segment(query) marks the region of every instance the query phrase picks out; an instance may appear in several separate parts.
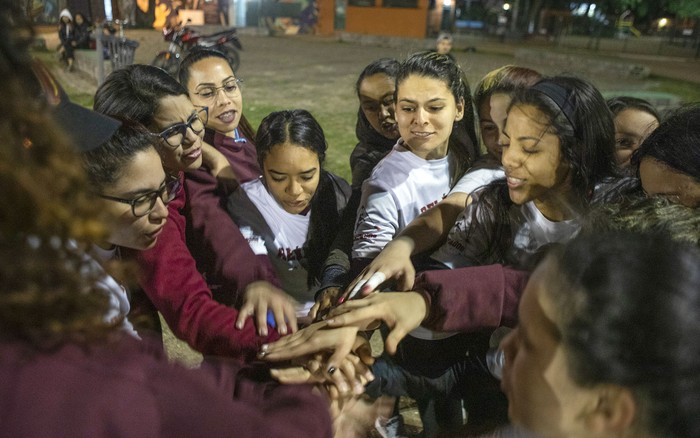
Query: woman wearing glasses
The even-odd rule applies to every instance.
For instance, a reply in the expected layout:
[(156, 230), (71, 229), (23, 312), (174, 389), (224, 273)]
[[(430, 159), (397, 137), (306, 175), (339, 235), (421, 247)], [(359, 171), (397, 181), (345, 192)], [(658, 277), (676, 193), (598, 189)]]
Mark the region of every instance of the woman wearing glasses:
[[(206, 245), (208, 250), (198, 254), (191, 253), (187, 245), (192, 223), (186, 213), (197, 208), (192, 195), (181, 190), (168, 206), (169, 218), (152, 248), (137, 252), (134, 256), (141, 268), (140, 285), (147, 297), (144, 310), (151, 316), (155, 316), (154, 310), (159, 310), (176, 336), (187, 341), (193, 348), (205, 354), (251, 358), (260, 344), (279, 335), (266, 324), (268, 307), (276, 319), (279, 333), (296, 330), (295, 308), (285, 294), (267, 280), (276, 281), (272, 267), (265, 257), (256, 257), (236, 226), (224, 210), (220, 216), (211, 215), (209, 219), (216, 225), (208, 241), (221, 243), (226, 252), (216, 253), (211, 245)], [(133, 65), (112, 73), (97, 91), (95, 98), (95, 110), (107, 114), (130, 118), (139, 122), (158, 135), (157, 149), (166, 172), (173, 175), (198, 169), (203, 161), (209, 161), (209, 149), (201, 140), (208, 117), (207, 108), (195, 107), (190, 101), (184, 88), (161, 69), (144, 65)], [(247, 296), (255, 296), (257, 308), (265, 308), (257, 314), (257, 333), (247, 314), (241, 314), (231, 306), (240, 304)], [(200, 272), (207, 273), (206, 281)]]
[[(188, 91), (191, 100), (196, 106), (209, 108), (209, 117), (206, 124), (204, 140), (225, 156), (238, 181), (242, 183), (258, 178), (261, 174), (254, 143), (255, 132), (243, 114), (243, 100), (240, 86), (241, 80), (236, 77), (226, 57), (220, 52), (213, 50), (199, 50), (190, 54), (182, 61), (179, 72), (179, 81)], [(196, 181), (196, 187), (206, 190), (206, 185), (213, 179), (201, 170), (192, 174), (192, 178), (188, 178), (188, 186), (192, 186)]]
[[(261, 173), (255, 146), (253, 141), (255, 134), (253, 129), (242, 114), (243, 104), (239, 80), (235, 75), (226, 57), (216, 50), (199, 50), (185, 57), (180, 67), (180, 84), (187, 88), (192, 102), (196, 107), (209, 109), (204, 137), (205, 144), (213, 145), (213, 149), (223, 157), (223, 167), (227, 167), (233, 172), (232, 179), (224, 181), (211, 170), (216, 163), (204, 163), (204, 167), (186, 174), (186, 185), (191, 207), (189, 214), (188, 246), (196, 260), (214, 258), (213, 263), (206, 263), (205, 275), (210, 284), (222, 284), (229, 275), (219, 261), (233, 256), (237, 249), (231, 248), (230, 240), (221, 238), (221, 229), (235, 227), (225, 208), (228, 197), (240, 184), (259, 179)], [(266, 303), (269, 299), (270, 292), (268, 288), (251, 288), (242, 299), (242, 314), (237, 323), (240, 327), (244, 322), (244, 318), (252, 314), (259, 322), (259, 329), (266, 329), (265, 319), (268, 311)], [(264, 265), (269, 267), (270, 261), (265, 259)], [(282, 324), (280, 328), (285, 326), (285, 322), (278, 319)], [(270, 273), (270, 278), (279, 278)]]
[(105, 241), (97, 245), (108, 251), (121, 247), (134, 249), (139, 251), (148, 249), (154, 246), (166, 223), (168, 215), (167, 204), (174, 199), (181, 187), (179, 179), (171, 177), (164, 172), (160, 163), (160, 157), (155, 148), (153, 135), (139, 124), (125, 120), (122, 126), (105, 145), (82, 154), (85, 169), (94, 191), (102, 198), (112, 202), (106, 202), (107, 213), (117, 220), (112, 225), (110, 234)]

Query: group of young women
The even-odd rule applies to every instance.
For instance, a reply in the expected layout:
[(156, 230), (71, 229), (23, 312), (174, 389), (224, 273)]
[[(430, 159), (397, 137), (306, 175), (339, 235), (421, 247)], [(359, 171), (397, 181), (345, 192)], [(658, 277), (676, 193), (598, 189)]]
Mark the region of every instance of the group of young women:
[[(282, 109), (266, 116), (255, 131), (243, 114), (242, 84), (222, 54), (202, 49), (183, 60), (178, 81), (153, 66), (133, 65), (112, 73), (95, 93), (94, 112), (62, 122), (66, 96), (57, 107), (45, 107), (52, 89), (27, 59), (21, 19), (13, 16), (3, 27), (3, 128), (9, 143), (0, 173), (5, 208), (2, 214), (2, 290), (0, 294), (0, 369), (3, 394), (18, 394), (7, 416), (6, 430), (39, 434), (63, 430), (98, 435), (114, 431), (150, 435), (227, 434), (258, 436), (327, 436), (333, 432), (322, 393), (339, 419), (352, 409), (361, 394), (415, 397), (428, 435), (459, 429), (468, 414), (467, 426), (495, 427), (509, 420), (540, 436), (696, 436), (700, 431), (697, 345), (700, 279), (697, 208), (700, 203), (699, 108), (692, 107), (661, 121), (652, 109), (623, 98), (607, 103), (589, 81), (567, 76), (544, 77), (526, 68), (507, 66), (490, 73), (478, 85), (473, 98), (460, 66), (437, 52), (419, 52), (400, 62), (384, 58), (368, 65), (357, 80), (359, 143), (351, 155), (352, 185), (323, 168), (328, 144), (319, 123), (305, 109)], [(651, 210), (676, 212), (654, 217), (648, 235), (606, 232), (601, 224), (586, 230), (587, 217), (597, 209), (620, 204), (627, 214), (644, 203), (643, 194), (672, 200)], [(169, 364), (154, 350), (150, 333), (159, 330), (158, 311), (176, 334), (205, 355), (229, 358), (188, 371)], [(501, 344), (506, 360), (500, 385), (483, 363), (491, 333), (500, 326), (514, 328)], [(51, 129), (53, 120), (70, 132), (99, 130), (105, 135), (71, 152), (71, 140)], [(364, 334), (382, 320), (386, 355), (374, 359)], [(36, 77), (43, 104), (19, 94), (29, 79)], [(37, 421), (20, 412), (35, 412), (38, 405), (53, 412)], [(102, 400), (95, 388), (111, 388), (109, 401)], [(316, 387), (274, 384), (270, 376), (283, 383), (311, 383)], [(392, 420), (382, 419), (377, 425), (385, 435)], [(72, 395), (60, 410), (52, 401)], [(673, 232), (684, 213), (684, 233)], [(642, 232), (628, 223), (617, 228)], [(380, 288), (405, 292), (371, 293)]]

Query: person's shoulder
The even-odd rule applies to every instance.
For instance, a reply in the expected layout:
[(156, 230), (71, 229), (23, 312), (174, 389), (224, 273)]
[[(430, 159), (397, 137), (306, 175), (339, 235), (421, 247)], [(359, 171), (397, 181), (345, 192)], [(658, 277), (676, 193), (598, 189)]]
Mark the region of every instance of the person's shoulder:
[(325, 172), (326, 176), (331, 182), (345, 191), (345, 190), (349, 191), (350, 189), (350, 184), (342, 177), (338, 175), (331, 172)]
[(249, 209), (254, 208), (259, 210), (261, 206), (267, 205), (270, 201), (271, 196), (263, 183), (261, 177), (241, 184), (229, 197), (229, 204), (232, 203), (240, 208)]
[(241, 190), (250, 195), (259, 195), (262, 191), (267, 192), (266, 188), (262, 182), (262, 179), (258, 178), (253, 180), (242, 183), (239, 186)]
[(421, 159), (400, 144), (397, 144), (375, 167), (372, 172), (369, 180), (374, 181), (392, 181), (398, 179), (405, 179), (407, 173), (412, 169), (416, 167), (417, 161)]

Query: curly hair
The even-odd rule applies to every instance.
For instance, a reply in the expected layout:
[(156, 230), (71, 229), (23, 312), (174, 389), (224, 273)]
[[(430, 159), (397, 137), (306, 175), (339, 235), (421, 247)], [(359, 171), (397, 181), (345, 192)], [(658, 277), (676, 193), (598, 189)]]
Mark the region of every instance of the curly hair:
[(22, 339), (39, 346), (70, 340), (90, 340), (106, 336), (113, 327), (102, 320), (108, 305), (107, 295), (98, 292), (95, 286), (100, 274), (91, 268), (84, 254), (85, 242), (97, 241), (106, 237), (106, 230), (95, 208), (95, 200), (87, 190), (88, 185), (75, 150), (53, 121), (45, 103), (28, 97), (25, 90), (32, 89), (31, 60), (27, 49), (34, 33), (24, 15), (8, 0), (0, 0), (0, 73), (4, 79), (0, 83), (0, 134), (4, 143), (0, 151), (0, 197), (3, 201), (0, 212), (0, 337)]

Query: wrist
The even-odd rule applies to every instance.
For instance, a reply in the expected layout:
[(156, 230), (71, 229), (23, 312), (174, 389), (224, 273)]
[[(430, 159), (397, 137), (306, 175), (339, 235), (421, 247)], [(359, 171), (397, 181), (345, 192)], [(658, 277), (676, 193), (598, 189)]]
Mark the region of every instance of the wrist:
[(386, 246), (390, 246), (392, 250), (400, 252), (408, 256), (412, 255), (413, 251), (415, 248), (415, 242), (411, 237), (398, 235)]
[(430, 303), (430, 299), (428, 295), (420, 292), (414, 291), (407, 292), (407, 293), (411, 300), (416, 304), (414, 304), (416, 315), (421, 315), (421, 322), (425, 321), (429, 315)]

